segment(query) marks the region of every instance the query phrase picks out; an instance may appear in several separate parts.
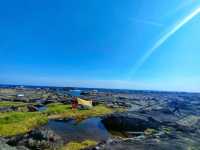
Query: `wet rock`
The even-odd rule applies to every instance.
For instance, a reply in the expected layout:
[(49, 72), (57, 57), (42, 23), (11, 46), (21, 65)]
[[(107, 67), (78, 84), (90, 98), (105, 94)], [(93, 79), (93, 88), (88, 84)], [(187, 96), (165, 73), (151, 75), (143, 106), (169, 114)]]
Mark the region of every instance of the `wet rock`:
[(0, 150), (18, 150), (16, 148), (12, 147), (5, 143), (1, 141), (0, 142)]
[(200, 121), (200, 117), (198, 116), (190, 115), (188, 116), (183, 118), (177, 121), (178, 124), (183, 126), (190, 127), (194, 126)]
[(27, 107), (29, 112), (33, 112), (38, 111), (37, 107), (36, 107), (32, 105), (28, 105)]
[(113, 130), (122, 131), (144, 131), (149, 128), (151, 128), (155, 129), (159, 127), (160, 126), (160, 122), (156, 121), (150, 117), (146, 117), (146, 116), (139, 115), (132, 113), (116, 113), (118, 114), (114, 114), (104, 117), (102, 121), (106, 128)]
[(58, 101), (54, 99), (55, 100), (49, 99), (46, 100), (46, 102), (45, 100), (43, 104), (48, 105), (46, 104), (56, 103)]
[(177, 122), (175, 121), (179, 120), (179, 116), (175, 115), (170, 109), (166, 108), (161, 108), (163, 109), (159, 109), (153, 110), (155, 109), (151, 110), (145, 110), (139, 111), (139, 114), (152, 117), (153, 119), (159, 122), (165, 123), (170, 122)]
[(9, 112), (14, 110), (10, 107), (0, 107), (0, 112)]
[(27, 108), (24, 106), (6, 106), (4, 107), (0, 107), (0, 112), (10, 112), (15, 111), (20, 112), (27, 111)]
[(44, 149), (52, 149), (52, 150), (60, 148), (63, 144), (61, 137), (54, 133), (52, 130), (42, 127), (43, 128), (36, 129), (27, 134), (23, 136), (17, 136), (9, 139), (8, 143), (11, 145), (16, 146), (25, 146), (31, 149), (43, 150)]
[(29, 150), (29, 149), (23, 146), (17, 146), (17, 148), (16, 146), (17, 150)]
[(111, 108), (131, 108), (131, 104), (129, 103), (124, 102), (120, 101), (114, 101), (116, 100), (108, 102), (107, 101), (106, 105)]
[(188, 150), (188, 146), (189, 147), (186, 143), (183, 143), (178, 140), (169, 140), (161, 141), (157, 139), (139, 140), (135, 140), (131, 139), (129, 140), (117, 140), (109, 141), (105, 143), (103, 143), (91, 148), (87, 148), (87, 150)]

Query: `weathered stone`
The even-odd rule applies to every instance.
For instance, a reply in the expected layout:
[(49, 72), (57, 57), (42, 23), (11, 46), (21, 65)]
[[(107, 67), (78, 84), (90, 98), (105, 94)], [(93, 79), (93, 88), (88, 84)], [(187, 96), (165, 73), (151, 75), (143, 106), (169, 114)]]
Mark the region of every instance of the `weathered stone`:
[(63, 145), (63, 141), (62, 141), (61, 137), (54, 133), (52, 130), (42, 127), (43, 128), (36, 129), (27, 134), (23, 136), (18, 136), (10, 138), (8, 142), (10, 145), (19, 146), (25, 146), (31, 149), (37, 149), (41, 150), (46, 149), (54, 149), (52, 150), (59, 148)]
[(0, 150), (17, 150), (17, 148), (9, 146), (5, 141), (6, 140), (0, 139)]
[(160, 125), (160, 123), (149, 117), (146, 117), (144, 116), (131, 113), (116, 113), (118, 114), (114, 114), (104, 117), (102, 121), (107, 128), (110, 129), (120, 131), (145, 131), (146, 129), (151, 128), (155, 129), (159, 127)]

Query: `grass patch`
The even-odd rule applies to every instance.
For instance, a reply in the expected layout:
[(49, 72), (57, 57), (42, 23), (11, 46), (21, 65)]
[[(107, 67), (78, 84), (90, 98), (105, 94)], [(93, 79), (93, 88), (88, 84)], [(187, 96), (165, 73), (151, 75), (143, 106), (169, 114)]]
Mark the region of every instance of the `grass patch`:
[(10, 112), (6, 113), (1, 113), (0, 116), (0, 136), (7, 137), (25, 133), (28, 132), (34, 128), (35, 128), (43, 124), (47, 123), (48, 119), (46, 116), (38, 112)]
[[(73, 118), (79, 121), (87, 118), (92, 117), (103, 116), (107, 114), (110, 114), (117, 111), (122, 111), (122, 109), (115, 109), (107, 107), (103, 105), (99, 105), (95, 106), (90, 109), (83, 110), (75, 109), (76, 110), (71, 109), (71, 105), (66, 105), (59, 103), (53, 103), (55, 104), (51, 104), (47, 105), (48, 109), (42, 112), (10, 112), (0, 113), (0, 136), (4, 137), (8, 137), (26, 133), (30, 131), (35, 128), (47, 123), (49, 118), (50, 119), (58, 119)], [(25, 105), (26, 107), (26, 103), (16, 102), (0, 102), (0, 107), (7, 106), (19, 106)]]
[(4, 107), (2, 108), (7, 107), (14, 107), (15, 109), (15, 111), (22, 112), (27, 112), (28, 110), (27, 106), (28, 104), (27, 103), (19, 102), (5, 101), (0, 101), (0, 108)]
[(70, 142), (60, 150), (81, 150), (87, 148), (91, 146), (93, 146), (97, 145), (97, 142), (95, 141), (90, 140), (86, 140), (82, 142)]
[(28, 104), (21, 102), (15, 102), (5, 101), (1, 101), (0, 103), (0, 107), (11, 107), (12, 106), (17, 107), (21, 106), (25, 106)]
[(99, 105), (95, 106), (90, 109), (81, 110), (77, 109), (71, 109), (71, 105), (65, 105), (58, 103), (54, 104), (50, 104), (47, 109), (44, 113), (48, 115), (50, 119), (58, 119), (69, 118), (73, 118), (79, 120), (85, 119), (91, 117), (103, 116), (109, 114), (110, 114), (117, 111), (121, 111), (123, 109), (115, 109), (109, 108), (103, 105)]
[(56, 114), (61, 113), (63, 113), (71, 109), (71, 105), (65, 105), (61, 103), (51, 103), (53, 104), (48, 104), (47, 107), (48, 107), (47, 110), (46, 109), (44, 113), (48, 115)]

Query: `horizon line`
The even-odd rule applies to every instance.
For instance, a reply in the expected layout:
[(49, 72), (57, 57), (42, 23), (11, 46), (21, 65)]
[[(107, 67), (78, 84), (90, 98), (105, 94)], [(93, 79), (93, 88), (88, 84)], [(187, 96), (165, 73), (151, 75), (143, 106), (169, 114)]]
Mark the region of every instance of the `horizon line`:
[(150, 89), (141, 89), (137, 88), (139, 89), (131, 88), (116, 88), (112, 87), (114, 88), (109, 87), (105, 88), (107, 87), (95, 87), (79, 86), (66, 86), (68, 85), (64, 86), (50, 85), (42, 85), (34, 84), (36, 85), (32, 84), (33, 85), (29, 84), (9, 84), (11, 83), (4, 84), (0, 83), (0, 89), (2, 85), (3, 86), (23, 86), (27, 87), (25, 86), (40, 87), (45, 87), (60, 88), (75, 88), (96, 89), (114, 90), (123, 90), (138, 91), (143, 91), (158, 92), (163, 92), (178, 93), (191, 93), (200, 94), (200, 91), (196, 91), (182, 90), (166, 90), (152, 89), (154, 88)]

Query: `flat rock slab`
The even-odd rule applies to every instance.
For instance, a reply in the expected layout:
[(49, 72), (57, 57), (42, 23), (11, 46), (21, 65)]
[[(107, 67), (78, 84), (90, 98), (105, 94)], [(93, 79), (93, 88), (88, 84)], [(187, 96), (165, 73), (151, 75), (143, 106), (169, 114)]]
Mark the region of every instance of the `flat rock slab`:
[(161, 124), (157, 121), (156, 121), (150, 117), (148, 117), (131, 113), (116, 113), (118, 114), (114, 114), (104, 117), (102, 121), (106, 128), (113, 130), (120, 131), (143, 131), (147, 129), (148, 128), (153, 128), (155, 129), (159, 127), (160, 125)]

